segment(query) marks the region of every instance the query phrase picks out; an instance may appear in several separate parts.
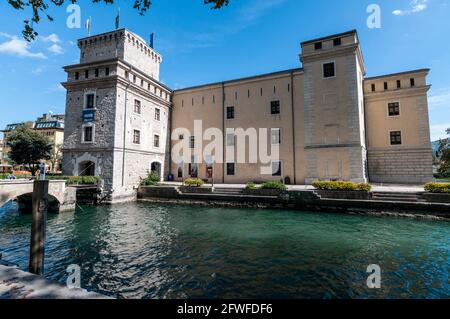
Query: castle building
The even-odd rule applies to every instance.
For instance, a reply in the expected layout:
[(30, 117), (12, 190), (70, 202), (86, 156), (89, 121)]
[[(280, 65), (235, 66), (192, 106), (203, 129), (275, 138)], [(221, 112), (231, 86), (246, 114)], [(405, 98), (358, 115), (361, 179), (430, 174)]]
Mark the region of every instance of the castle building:
[[(348, 180), (358, 182), (397, 183), (423, 183), (432, 179), (432, 156), (429, 127), (427, 93), (430, 87), (426, 81), (429, 70), (423, 69), (369, 78), (365, 77), (366, 71), (358, 37), (355, 30), (301, 43), (301, 68), (199, 86), (173, 91), (159, 81), (159, 66), (163, 59), (138, 36), (125, 29), (111, 32), (78, 40), (81, 55), (79, 64), (65, 67), (69, 77), (63, 85), (67, 89), (66, 120), (63, 167), (66, 175), (98, 175), (104, 178), (106, 191), (110, 192), (113, 201), (132, 196), (140, 180), (151, 171), (157, 171), (166, 179), (169, 175), (178, 182), (190, 177), (197, 177), (214, 183), (246, 183), (252, 181), (282, 180), (291, 184), (308, 184), (316, 180)], [(246, 131), (254, 128), (268, 128), (267, 148), (279, 147), (279, 157), (271, 162), (272, 174), (262, 174), (262, 162), (243, 163), (233, 158), (236, 144), (227, 131), (239, 129)], [(188, 141), (192, 149), (200, 143), (205, 149), (210, 141), (193, 134), (172, 134), (181, 128), (194, 133), (196, 121), (201, 121), (201, 134), (212, 128), (218, 128), (222, 132), (221, 151), (207, 159), (192, 155), (190, 160), (174, 158), (171, 151), (176, 144)]]

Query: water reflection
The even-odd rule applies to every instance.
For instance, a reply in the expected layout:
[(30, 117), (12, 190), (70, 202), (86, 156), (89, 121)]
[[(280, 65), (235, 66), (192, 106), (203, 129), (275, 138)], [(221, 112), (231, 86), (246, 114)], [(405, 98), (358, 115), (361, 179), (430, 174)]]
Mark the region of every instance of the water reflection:
[[(84, 207), (76, 212), (49, 216), (48, 222), (46, 260), (46, 277), (64, 282), (66, 266), (74, 263), (81, 266), (83, 288), (122, 298), (347, 298), (440, 298), (449, 296), (450, 233), (447, 222), (414, 220), (268, 210), (218, 209), (183, 206), (152, 205), (140, 203), (95, 208)], [(31, 217), (18, 215), (13, 202), (0, 210), (0, 249), (5, 259), (19, 264), (22, 269), (27, 269)], [(369, 290), (366, 285), (366, 267), (374, 263), (382, 267), (382, 290)]]

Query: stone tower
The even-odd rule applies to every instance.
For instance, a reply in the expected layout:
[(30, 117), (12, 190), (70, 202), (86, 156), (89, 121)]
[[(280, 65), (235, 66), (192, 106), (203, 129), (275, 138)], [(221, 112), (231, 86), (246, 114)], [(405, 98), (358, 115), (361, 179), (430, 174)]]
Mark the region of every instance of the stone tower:
[(63, 68), (68, 73), (67, 81), (61, 84), (67, 89), (66, 106), (66, 122), (63, 152), (63, 174), (68, 175), (92, 175), (101, 176), (104, 181), (104, 195), (108, 200), (113, 202), (129, 200), (135, 196), (135, 190), (141, 180), (151, 171), (157, 171), (162, 179), (168, 166), (166, 160), (168, 132), (171, 103), (171, 90), (159, 82), (159, 73), (162, 57), (140, 37), (124, 28), (115, 31), (80, 39), (78, 45), (80, 52), (80, 63)]
[(302, 51), (301, 58), (304, 70), (304, 113), (305, 147), (307, 172), (306, 183), (310, 183), (316, 180), (350, 180), (356, 182), (367, 182), (367, 154), (365, 137), (364, 108), (364, 97), (363, 84), (365, 72), (364, 63), (356, 30), (302, 43)]

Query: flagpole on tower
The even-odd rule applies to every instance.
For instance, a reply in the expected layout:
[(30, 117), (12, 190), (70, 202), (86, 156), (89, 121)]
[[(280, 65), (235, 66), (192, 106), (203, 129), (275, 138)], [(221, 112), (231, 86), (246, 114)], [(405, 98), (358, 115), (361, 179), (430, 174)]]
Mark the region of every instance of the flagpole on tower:
[(119, 29), (120, 25), (120, 8), (119, 8), (116, 16), (115, 23), (116, 30)]

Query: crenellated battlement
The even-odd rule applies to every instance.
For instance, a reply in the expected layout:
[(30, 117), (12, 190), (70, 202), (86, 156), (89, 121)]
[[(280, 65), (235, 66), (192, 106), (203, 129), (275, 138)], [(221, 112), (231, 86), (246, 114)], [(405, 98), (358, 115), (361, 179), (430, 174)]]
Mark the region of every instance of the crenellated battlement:
[(154, 49), (147, 45), (146, 41), (139, 36), (125, 29), (121, 29), (88, 37), (78, 40), (78, 46), (80, 50), (80, 63), (88, 63), (97, 62), (114, 58), (119, 58), (135, 66), (143, 71), (153, 78), (159, 81), (159, 71), (162, 60), (162, 56)]

